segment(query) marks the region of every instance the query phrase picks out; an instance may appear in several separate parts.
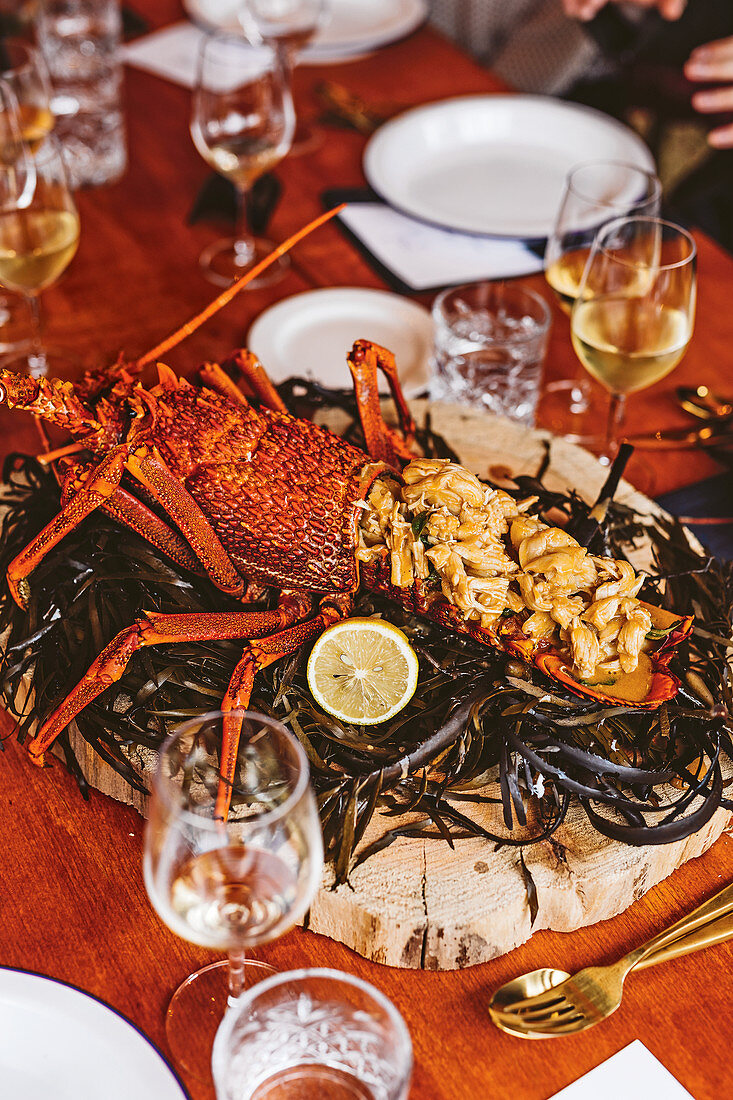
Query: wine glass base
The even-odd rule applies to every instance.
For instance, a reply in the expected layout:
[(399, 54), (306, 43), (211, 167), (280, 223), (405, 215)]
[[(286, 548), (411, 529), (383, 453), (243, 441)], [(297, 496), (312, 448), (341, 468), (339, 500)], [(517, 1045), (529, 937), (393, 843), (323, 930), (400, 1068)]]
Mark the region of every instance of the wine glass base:
[[(201, 254), (199, 262), (205, 277), (216, 286), (227, 287), (247, 273), (251, 268), (271, 254), (278, 247), (274, 242), (261, 238), (251, 240), (254, 247), (251, 251), (245, 251), (240, 242), (233, 238), (219, 240), (207, 247)], [(275, 284), (286, 275), (291, 262), (289, 256), (284, 255), (277, 258), (264, 272), (251, 281), (246, 289), (257, 289)]]
[[(171, 1053), (177, 1067), (190, 1076), (200, 1081), (211, 1081), (211, 1055), (216, 1032), (229, 1006), (229, 991), (228, 987), (229, 965), (226, 959), (206, 966), (190, 975), (178, 988), (171, 999), (166, 1015), (166, 1033)], [(248, 958), (244, 964), (244, 988), (247, 989), (277, 972), (269, 964)]]
[(30, 341), (23, 341), (7, 349), (0, 356), (0, 366), (15, 373), (37, 377), (49, 376), (56, 378), (72, 379), (78, 377), (82, 364), (81, 358), (66, 350), (47, 345), (39, 352)]
[(597, 429), (603, 424), (603, 416), (595, 407), (596, 394), (593, 385), (589, 379), (579, 378), (568, 378), (551, 381), (544, 386), (541, 397), (541, 404), (538, 418), (542, 426), (569, 442), (591, 449), (602, 447), (602, 438)]

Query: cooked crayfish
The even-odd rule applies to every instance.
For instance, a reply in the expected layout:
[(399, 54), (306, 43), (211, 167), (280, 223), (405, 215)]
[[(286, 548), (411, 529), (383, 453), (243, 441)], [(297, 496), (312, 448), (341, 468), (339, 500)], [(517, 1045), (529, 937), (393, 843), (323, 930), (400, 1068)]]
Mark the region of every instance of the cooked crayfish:
[[(418, 573), (395, 578), (393, 549), (364, 537), (376, 487), (406, 485), (400, 470), (411, 460), (414, 425), (389, 351), (359, 340), (348, 356), (367, 451), (363, 451), (310, 421), (291, 416), (254, 356), (241, 351), (221, 365), (207, 363), (200, 369), (201, 386), (195, 386), (159, 363), (157, 385), (142, 387), (138, 370), (152, 357), (87, 374), (79, 385), (50, 379), (35, 379), (0, 371), (0, 401), (67, 428), (76, 442), (61, 451), (62, 510), (11, 564), (7, 580), (15, 600), (23, 606), (31, 572), (47, 552), (98, 507), (137, 532), (182, 568), (205, 573), (217, 587), (247, 604), (261, 585), (281, 590), (274, 609), (184, 615), (146, 614), (110, 642), (78, 685), (47, 719), (28, 747), (38, 762), (58, 735), (86, 705), (120, 677), (133, 654), (141, 647), (180, 640), (242, 639), (245, 644), (221, 707), (227, 713), (247, 706), (256, 671), (313, 640), (326, 627), (349, 614), (360, 581), (430, 619), (528, 661), (582, 695), (618, 702), (624, 695), (580, 680), (562, 647), (522, 629), (529, 612), (515, 597), (495, 614), (472, 614), (446, 595), (446, 582)], [(674, 644), (690, 629), (690, 620), (668, 620), (659, 645), (650, 652), (649, 682), (631, 705), (651, 708), (674, 695), (679, 684), (668, 668)], [(240, 724), (232, 714), (225, 722), (218, 815), (227, 813)], [(376, 382), (380, 370), (386, 377), (399, 414), (400, 431), (389, 428), (382, 418)], [(258, 408), (249, 401), (239, 382), (258, 400)], [(468, 522), (459, 503), (456, 523)]]

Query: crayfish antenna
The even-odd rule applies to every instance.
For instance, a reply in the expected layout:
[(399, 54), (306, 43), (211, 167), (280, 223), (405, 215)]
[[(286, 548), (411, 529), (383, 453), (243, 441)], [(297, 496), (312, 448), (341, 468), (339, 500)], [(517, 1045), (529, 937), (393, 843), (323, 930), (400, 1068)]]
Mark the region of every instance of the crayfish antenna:
[(82, 436), (99, 431), (101, 426), (95, 417), (93, 412), (79, 397), (72, 383), (54, 378), (34, 378), (24, 375), (19, 375), (5, 369), (0, 369), (0, 405), (4, 404), (11, 408), (17, 408), (35, 415), (68, 431), (74, 436)]

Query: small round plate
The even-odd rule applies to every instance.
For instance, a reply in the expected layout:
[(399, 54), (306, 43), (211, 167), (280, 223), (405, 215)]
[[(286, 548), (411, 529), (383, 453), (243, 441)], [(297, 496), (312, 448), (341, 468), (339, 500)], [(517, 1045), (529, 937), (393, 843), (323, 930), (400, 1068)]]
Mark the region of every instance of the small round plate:
[[(384, 346), (395, 354), (400, 380), (407, 397), (415, 397), (427, 388), (430, 375), (430, 359), (432, 352), (432, 321), (428, 310), (413, 301), (388, 292), (363, 288), (328, 288), (304, 292), (285, 299), (264, 311), (251, 326), (247, 338), (247, 346), (259, 359), (273, 382), (278, 383), (293, 375), (305, 377), (329, 387), (349, 388), (353, 382), (345, 359), (355, 340), (366, 339)], [(388, 391), (380, 378), (380, 390)]]
[(552, 231), (567, 173), (579, 163), (596, 160), (622, 161), (654, 171), (654, 159), (644, 142), (628, 127), (597, 110), (543, 96), (497, 94), (454, 98), (411, 109), (384, 124), (368, 141), (364, 156), (364, 171), (370, 185), (389, 205), (423, 221), (471, 234), (529, 239), (545, 237)]
[(31, 1100), (122, 1100), (184, 1100), (189, 1095), (173, 1071), (150, 1041), (120, 1014), (92, 996), (56, 980), (24, 971), (0, 968), (0, 1095)]
[[(331, 15), (303, 51), (299, 62), (313, 65), (337, 63), (355, 59), (400, 40), (415, 32), (427, 20), (428, 10), (426, 0), (331, 0)], [(185, 9), (191, 20), (201, 26), (240, 33), (242, 28), (236, 15), (242, 0), (183, 0)]]

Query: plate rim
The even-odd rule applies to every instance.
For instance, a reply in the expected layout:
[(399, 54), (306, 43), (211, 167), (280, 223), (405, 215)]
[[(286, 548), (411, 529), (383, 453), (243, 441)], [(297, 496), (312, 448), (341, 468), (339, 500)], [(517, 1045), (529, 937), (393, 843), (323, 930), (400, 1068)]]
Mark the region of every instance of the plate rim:
[[(425, 321), (427, 334), (429, 326), (432, 335), (432, 316), (429, 308), (407, 296), (388, 289), (377, 287), (345, 286), (334, 286), (332, 287), (317, 287), (297, 292), (285, 298), (280, 299), (264, 309), (251, 323), (245, 335), (245, 344), (254, 354), (258, 354), (252, 347), (251, 335), (263, 319), (278, 310), (285, 310), (294, 300), (313, 295), (323, 296), (341, 293), (355, 293), (359, 296), (378, 296), (383, 298), (396, 299), (406, 308)], [(425, 383), (418, 392), (412, 393), (412, 387), (408, 387), (411, 399), (426, 389), (429, 383), (430, 373), (429, 369), (430, 349), (428, 348), (425, 359), (426, 375)], [(263, 361), (262, 365), (267, 373), (268, 367), (267, 362)]]
[(173, 1080), (180, 1090), (181, 1096), (186, 1100), (193, 1100), (182, 1078), (170, 1060), (157, 1045), (138, 1025), (122, 1012), (111, 1005), (100, 997), (83, 989), (71, 982), (32, 969), (16, 966), (0, 965), (0, 975), (4, 972), (19, 974), (41, 979), (70, 990), (93, 1002), (107, 1010), (133, 1030), (158, 1057), (168, 1070)]
[(533, 233), (502, 232), (479, 230), (472, 230), (420, 214), (390, 197), (374, 178), (372, 161), (376, 155), (374, 151), (384, 139), (384, 134), (411, 116), (428, 113), (436, 109), (447, 109), (458, 103), (488, 103), (530, 101), (575, 114), (581, 114), (600, 119), (611, 129), (623, 133), (634, 141), (639, 150), (647, 153), (648, 159), (643, 166), (645, 170), (657, 170), (653, 155), (642, 138), (624, 123), (597, 109), (584, 104), (578, 104), (548, 95), (526, 93), (495, 93), (488, 92), (453, 96), (416, 105), (387, 120), (368, 140), (362, 154), (362, 168), (368, 184), (372, 190), (385, 204), (408, 217), (427, 225), (482, 239), (517, 240), (527, 242), (541, 242), (547, 240), (551, 232)]
[[(309, 45), (305, 47), (299, 61), (300, 65), (314, 66), (332, 64), (361, 59), (383, 48), (400, 43), (410, 37), (423, 27), (429, 21), (429, 8), (427, 0), (400, 0), (406, 5), (407, 11), (403, 26), (395, 33), (390, 32), (385, 38), (385, 32), (375, 38), (365, 38), (360, 42), (349, 45)], [(205, 32), (227, 31), (227, 25), (211, 22), (200, 14), (195, 15), (189, 9), (188, 0), (182, 0), (186, 18)], [(410, 5), (413, 10), (410, 15)]]

